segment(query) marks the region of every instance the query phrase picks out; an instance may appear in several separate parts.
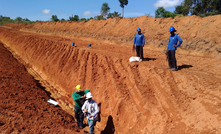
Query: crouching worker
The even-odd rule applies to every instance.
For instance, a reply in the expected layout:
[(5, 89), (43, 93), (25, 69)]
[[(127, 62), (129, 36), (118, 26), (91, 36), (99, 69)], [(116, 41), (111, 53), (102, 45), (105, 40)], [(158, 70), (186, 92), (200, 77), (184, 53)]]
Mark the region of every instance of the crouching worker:
[(98, 115), (99, 111), (98, 104), (93, 100), (92, 99), (93, 96), (92, 95), (89, 91), (86, 95), (86, 100), (83, 106), (82, 107), (82, 111), (86, 114), (87, 120), (87, 122), (89, 126), (89, 132), (90, 134), (94, 134), (94, 127), (96, 124), (97, 119), (98, 121)]
[(81, 87), (82, 86), (78, 85), (76, 87), (76, 92), (73, 93), (72, 96), (75, 103), (75, 108), (74, 106), (75, 113), (75, 117), (77, 121), (78, 127), (82, 129), (83, 127), (83, 123), (84, 115), (81, 109), (81, 108), (85, 101), (86, 96), (86, 92), (87, 93), (91, 91), (89, 90), (82, 91), (81, 88)]

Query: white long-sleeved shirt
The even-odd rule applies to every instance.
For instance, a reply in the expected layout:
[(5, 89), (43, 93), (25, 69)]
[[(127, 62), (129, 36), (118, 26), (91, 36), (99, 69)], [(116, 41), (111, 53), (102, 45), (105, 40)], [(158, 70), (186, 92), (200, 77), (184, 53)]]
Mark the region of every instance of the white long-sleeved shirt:
[[(84, 109), (88, 110), (87, 111), (86, 115), (87, 119), (88, 119), (96, 121), (98, 120), (98, 115), (99, 111), (98, 104), (93, 100), (90, 101), (90, 103), (87, 99), (82, 107), (83, 114), (84, 112), (85, 114)], [(92, 116), (90, 119), (89, 116), (92, 115)]]

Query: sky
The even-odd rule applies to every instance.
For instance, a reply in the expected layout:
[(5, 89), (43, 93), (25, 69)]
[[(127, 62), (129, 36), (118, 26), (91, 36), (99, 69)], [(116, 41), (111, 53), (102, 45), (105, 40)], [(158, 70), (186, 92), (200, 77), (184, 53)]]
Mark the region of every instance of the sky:
[[(47, 21), (51, 20), (51, 15), (57, 15), (58, 19), (63, 19), (67, 20), (71, 16), (77, 15), (81, 18), (88, 18), (93, 17), (100, 14), (102, 4), (106, 2), (110, 8), (110, 13), (115, 11), (122, 14), (122, 8), (118, 5), (120, 5), (119, 0), (0, 0), (0, 15), (9, 17), (12, 19), (18, 18), (16, 17), (26, 18), (32, 21)], [(158, 7), (164, 7), (168, 11), (174, 12), (175, 6), (180, 5), (183, 0), (128, 0), (128, 5), (125, 6), (124, 17), (127, 18), (137, 17), (146, 15), (155, 16), (155, 12)]]

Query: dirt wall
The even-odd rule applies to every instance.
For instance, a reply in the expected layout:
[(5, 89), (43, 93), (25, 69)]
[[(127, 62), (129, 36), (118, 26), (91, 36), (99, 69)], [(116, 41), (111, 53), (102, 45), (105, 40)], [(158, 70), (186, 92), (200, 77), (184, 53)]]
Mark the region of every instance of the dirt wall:
[(83, 37), (96, 39), (101, 40), (106, 40), (114, 42), (118, 44), (122, 43), (127, 45), (132, 44), (134, 36), (136, 33), (136, 28), (140, 27), (145, 36), (146, 40), (146, 44), (151, 46), (150, 49), (154, 47), (166, 48), (168, 40), (169, 35), (170, 35), (168, 31), (171, 26), (175, 27), (179, 35), (184, 41), (181, 47), (186, 50), (191, 50), (192, 52), (188, 51), (191, 53), (198, 51), (200, 51), (200, 53), (204, 52), (208, 55), (220, 53), (221, 51), (221, 43), (220, 34), (221, 26), (219, 25), (221, 20), (221, 15), (214, 16), (206, 17), (202, 18), (197, 16), (177, 17), (175, 19), (169, 18), (160, 18), (150, 17), (144, 16), (130, 19), (130, 18), (123, 19), (117, 18), (105, 20), (97, 21), (99, 20), (91, 20), (87, 22), (39, 22), (32, 25), (27, 26), (21, 29), (23, 31), (46, 34), (57, 35), (67, 37)]
[[(154, 42), (163, 42), (167, 40), (168, 34), (168, 27), (173, 25), (177, 28), (178, 32), (182, 31), (191, 24), (201, 21), (217, 20), (214, 23), (219, 21), (220, 16), (201, 18), (194, 16), (171, 19), (157, 19), (149, 17), (142, 17), (131, 19), (111, 19), (99, 21), (92, 20), (88, 22), (64, 22), (66, 23), (55, 22), (37, 23), (18, 30), (5, 28), (1, 28), (0, 37), (1, 41), (14, 51), (14, 55), (21, 59), (33, 75), (42, 82), (46, 88), (67, 112), (73, 115), (73, 102), (71, 95), (75, 90), (75, 85), (81, 84), (83, 89), (90, 89), (95, 99), (100, 107), (101, 115), (101, 119), (96, 126), (96, 131), (103, 133), (154, 133), (152, 134), (167, 133), (173, 134), (182, 133), (221, 133), (221, 107), (220, 95), (221, 86), (221, 71), (220, 67), (221, 62), (219, 58), (204, 57), (182, 54), (183, 49), (192, 50), (185, 47), (178, 51), (177, 57), (179, 60), (178, 64), (179, 72), (172, 72), (166, 69), (167, 63), (164, 55), (158, 51), (149, 50), (149, 47), (144, 48), (145, 61), (138, 63), (130, 63), (128, 60), (130, 56), (134, 55), (129, 45), (124, 45), (133, 40), (134, 32), (139, 25), (143, 29), (148, 43), (148, 37)], [(199, 38), (213, 41), (221, 42), (218, 38), (207, 37), (197, 33), (195, 39), (193, 39), (181, 32), (180, 36), (186, 40), (195, 41)], [(157, 26), (155, 32), (149, 33), (146, 29), (151, 28), (148, 21)], [(208, 49), (217, 55), (217, 50), (211, 50), (220, 47), (218, 44)], [(165, 31), (155, 39), (157, 31)], [(72, 41), (76, 41), (77, 47), (70, 46)], [(87, 47), (88, 42), (93, 42), (92, 47)], [(209, 44), (203, 44), (203, 50)], [(195, 26), (204, 28), (199, 25)], [(220, 34), (216, 33), (215, 37)], [(181, 27), (185, 24), (186, 27)]]

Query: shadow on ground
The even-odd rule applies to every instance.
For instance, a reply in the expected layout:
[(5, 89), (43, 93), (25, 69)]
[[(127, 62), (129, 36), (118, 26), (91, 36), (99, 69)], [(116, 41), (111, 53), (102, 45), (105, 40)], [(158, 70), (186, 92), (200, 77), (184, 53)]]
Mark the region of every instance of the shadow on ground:
[(194, 66), (190, 65), (182, 64), (184, 65), (178, 66), (178, 70), (180, 70), (186, 68), (190, 68)]
[(112, 116), (109, 116), (108, 119), (105, 129), (102, 131), (101, 130), (101, 134), (114, 134), (115, 130), (115, 126), (114, 125)]

